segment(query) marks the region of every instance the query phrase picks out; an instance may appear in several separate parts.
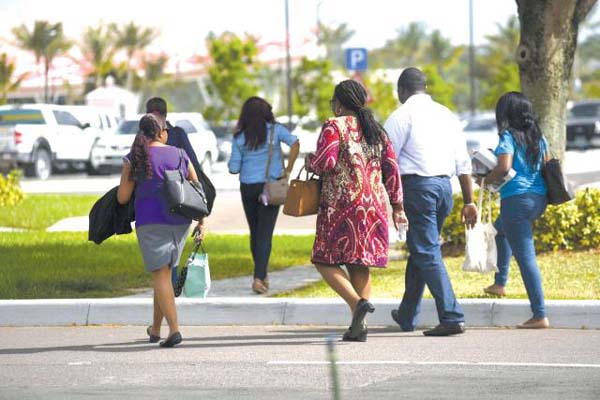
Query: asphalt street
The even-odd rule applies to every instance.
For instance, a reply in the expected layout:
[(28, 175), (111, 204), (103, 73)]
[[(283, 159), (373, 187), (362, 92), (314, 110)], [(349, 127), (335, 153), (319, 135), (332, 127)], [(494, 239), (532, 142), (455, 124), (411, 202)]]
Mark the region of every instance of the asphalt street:
[(331, 373), (325, 338), (334, 335), (341, 399), (600, 399), (600, 330), (559, 330), (529, 331), (505, 329), (472, 329), (462, 336), (439, 338), (424, 337), (421, 332), (401, 333), (395, 329), (370, 327), (368, 343), (348, 343), (339, 341), (343, 327), (291, 326), (258, 326), (182, 327), (184, 342), (179, 348), (165, 349), (146, 342), (144, 326), (95, 326), (53, 328), (41, 327), (19, 328), (0, 328), (0, 399), (73, 399), (77, 398), (180, 399), (333, 399)]

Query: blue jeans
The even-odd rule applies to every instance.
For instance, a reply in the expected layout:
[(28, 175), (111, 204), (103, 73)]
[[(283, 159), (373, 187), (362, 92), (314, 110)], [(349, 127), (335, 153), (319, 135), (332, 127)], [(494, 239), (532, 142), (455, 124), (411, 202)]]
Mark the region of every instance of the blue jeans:
[(409, 229), (407, 233), (407, 243), (410, 253), (407, 265), (405, 279), (405, 292), (399, 308), (399, 317), (401, 328), (406, 331), (411, 331), (415, 329), (423, 293), (426, 285), (434, 298), (440, 323), (448, 323), (452, 324), (464, 322), (464, 314), (456, 299), (442, 256), (439, 238), (444, 221), (451, 211), (453, 206), (452, 191), (450, 180), (446, 177), (421, 177), (413, 175), (405, 176), (402, 179), (404, 198), (404, 207), (409, 223)]
[(495, 285), (506, 286), (508, 280), (510, 259), (513, 254), (517, 261), (529, 299), (534, 318), (542, 318), (546, 316), (545, 312), (544, 299), (540, 273), (537, 263), (532, 228), (533, 222), (542, 215), (546, 208), (547, 204), (546, 196), (532, 193), (512, 196), (502, 199), (500, 214), (494, 225), (497, 230), (496, 243), (498, 254), (498, 266), (499, 272), (495, 274)]

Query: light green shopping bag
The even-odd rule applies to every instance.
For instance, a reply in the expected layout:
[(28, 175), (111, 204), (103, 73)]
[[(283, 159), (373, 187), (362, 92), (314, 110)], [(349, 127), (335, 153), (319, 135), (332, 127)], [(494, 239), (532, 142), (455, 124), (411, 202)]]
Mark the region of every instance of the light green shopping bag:
[[(196, 246), (186, 264), (187, 273), (183, 290), (185, 297), (193, 297), (206, 298), (211, 286), (210, 269), (209, 270), (208, 254), (205, 252), (200, 243), (199, 246)], [(202, 252), (197, 252), (199, 247)]]

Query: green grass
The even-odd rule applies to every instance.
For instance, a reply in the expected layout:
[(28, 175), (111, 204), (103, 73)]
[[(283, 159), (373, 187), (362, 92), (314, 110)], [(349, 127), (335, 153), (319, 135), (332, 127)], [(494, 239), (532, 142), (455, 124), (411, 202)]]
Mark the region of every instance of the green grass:
[(22, 203), (14, 207), (4, 207), (0, 208), (0, 226), (36, 230), (43, 230), (62, 219), (69, 217), (88, 215), (93, 205), (100, 197), (99, 195), (74, 195), (28, 194)]
[[(582, 251), (580, 252), (567, 252), (545, 253), (537, 256), (540, 267), (546, 299), (600, 299), (600, 251)], [(493, 274), (484, 275), (480, 274), (463, 272), (461, 268), (464, 257), (446, 257), (445, 260), (456, 295), (460, 298), (483, 298), (490, 297), (483, 293), (482, 289), (493, 283)], [(404, 291), (404, 285), (405, 261), (396, 261), (390, 263), (387, 269), (372, 269), (373, 274), (372, 279), (373, 286), (372, 297), (379, 298), (394, 298), (401, 299)], [(277, 297), (331, 297), (338, 296), (322, 281), (303, 288), (277, 295)], [(507, 288), (508, 298), (527, 299), (526, 293), (518, 267), (513, 260)], [(426, 297), (432, 298), (427, 289)]]
[[(130, 289), (151, 287), (151, 275), (144, 270), (135, 234), (112, 237), (99, 246), (87, 241), (87, 232), (59, 232), (53, 233), (36, 231), (19, 233), (0, 233), (0, 299), (108, 297), (132, 294)], [(203, 247), (208, 252), (212, 278), (216, 280), (230, 277), (252, 275), (253, 268), (247, 235), (212, 235), (208, 234)], [(269, 270), (281, 269), (294, 265), (308, 264), (313, 236), (275, 236)], [(190, 254), (193, 242), (189, 239), (182, 260)]]

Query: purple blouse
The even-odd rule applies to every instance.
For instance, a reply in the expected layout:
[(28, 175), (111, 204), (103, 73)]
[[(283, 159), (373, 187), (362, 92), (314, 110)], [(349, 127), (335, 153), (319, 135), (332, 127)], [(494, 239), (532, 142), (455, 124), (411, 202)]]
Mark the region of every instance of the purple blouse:
[[(152, 175), (151, 179), (136, 180), (135, 193), (135, 201), (136, 227), (152, 224), (182, 225), (191, 223), (191, 219), (170, 212), (166, 204), (166, 200), (163, 193), (164, 175), (164, 170), (176, 170), (179, 166), (181, 155), (183, 156), (182, 164), (181, 166), (184, 174), (187, 178), (189, 158), (186, 153), (178, 148), (170, 146), (149, 146)], [(130, 161), (131, 154), (128, 154), (125, 158)]]

